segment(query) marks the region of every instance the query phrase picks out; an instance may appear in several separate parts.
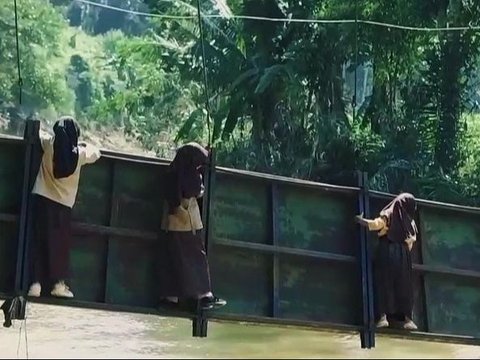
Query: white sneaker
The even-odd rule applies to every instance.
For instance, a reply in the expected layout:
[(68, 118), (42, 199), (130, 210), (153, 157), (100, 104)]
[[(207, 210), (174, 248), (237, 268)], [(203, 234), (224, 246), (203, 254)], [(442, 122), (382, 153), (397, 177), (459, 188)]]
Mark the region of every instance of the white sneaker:
[(388, 328), (390, 324), (389, 323), (387, 319), (386, 315), (383, 315), (377, 323), (376, 326), (378, 328)]
[(414, 322), (410, 319), (406, 321), (403, 326), (403, 329), (411, 331), (415, 331), (419, 329), (418, 328)]
[(30, 286), (29, 291), (27, 295), (30, 297), (40, 297), (41, 295), (41, 285), (39, 282), (35, 282)]
[(62, 281), (61, 281), (57, 283), (56, 283), (51, 293), (52, 296), (64, 298), (73, 298), (74, 296), (67, 285)]

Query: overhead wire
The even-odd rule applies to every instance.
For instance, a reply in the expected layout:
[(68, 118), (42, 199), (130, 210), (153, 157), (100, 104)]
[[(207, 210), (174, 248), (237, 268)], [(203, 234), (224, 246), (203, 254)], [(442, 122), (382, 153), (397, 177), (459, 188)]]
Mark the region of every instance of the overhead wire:
[[(358, 28), (359, 24), (407, 31), (428, 32), (469, 31), (480, 31), (480, 26), (474, 26), (470, 24), (466, 26), (428, 27), (421, 27), (398, 24), (369, 20), (359, 19), (358, 14), (358, 9), (355, 10), (355, 19), (307, 19), (287, 17), (285, 18), (278, 18), (262, 16), (240, 15), (230, 14), (226, 15), (216, 14), (206, 14), (202, 13), (199, 0), (197, 0), (197, 8), (196, 14), (184, 15), (158, 14), (126, 9), (106, 4), (99, 3), (91, 0), (73, 0), (76, 2), (88, 5), (139, 16), (169, 20), (197, 20), (199, 26), (201, 45), (203, 69), (203, 79), (204, 85), (206, 118), (208, 137), (208, 146), (213, 142), (211, 124), (211, 116), (209, 100), (209, 88), (206, 61), (205, 39), (202, 19), (226, 19), (260, 21), (287, 23), (330, 24), (355, 24), (356, 42), (358, 42)], [(158, 0), (161, 1), (175, 3), (182, 5), (184, 2), (177, 0)], [(21, 84), (20, 61), (19, 63), (19, 86)], [(19, 60), (18, 39), (17, 41), (17, 57)], [(189, 5), (188, 9), (193, 12), (193, 7)], [(355, 100), (356, 92), (352, 103), (357, 101)]]
[(204, 89), (206, 114), (206, 118), (208, 137), (208, 146), (210, 147), (213, 141), (211, 127), (209, 92), (208, 79), (206, 58), (205, 43), (204, 35), (203, 30), (203, 23), (201, 9), (200, 4), (200, 0), (197, 0), (197, 12), (201, 43), (202, 55)]
[[(201, 14), (201, 17), (207, 19), (232, 19), (274, 22), (291, 23), (302, 23), (325, 24), (362, 24), (395, 29), (411, 31), (432, 32), (465, 31), (480, 31), (480, 25), (457, 26), (437, 27), (421, 27), (390, 23), (371, 20), (357, 19), (308, 19), (285, 17), (287, 18), (278, 18), (261, 16), (239, 15), (229, 15), (227, 16), (219, 14)], [(111, 5), (98, 3), (90, 0), (73, 0), (77, 2), (131, 14), (139, 16), (163, 19), (196, 19), (199, 15), (181, 15), (159, 14), (138, 11), (120, 8)], [(176, 2), (173, 0), (170, 2)]]
[(17, 58), (17, 74), (18, 78), (19, 96), (19, 105), (23, 104), (22, 103), (23, 82), (21, 68), (20, 48), (19, 33), (19, 28), (18, 13), (17, 0), (13, 0), (14, 4), (14, 8), (15, 28), (16, 52)]

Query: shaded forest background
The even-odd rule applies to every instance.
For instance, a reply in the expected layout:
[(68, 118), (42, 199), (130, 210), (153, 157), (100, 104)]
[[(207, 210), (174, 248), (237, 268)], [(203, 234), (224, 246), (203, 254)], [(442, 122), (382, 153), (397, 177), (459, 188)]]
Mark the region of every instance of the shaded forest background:
[[(276, 22), (236, 19), (232, 14), (280, 18), (327, 19), (362, 19), (420, 27), (480, 26), (480, 0), (201, 0), (203, 14), (220, 15), (203, 19), (213, 138), (218, 151), (218, 161), (221, 165), (337, 184), (355, 185), (354, 170), (368, 171), (373, 189), (394, 193), (409, 191), (422, 198), (480, 206), (480, 75), (480, 31), (413, 31), (371, 25)], [(59, 115), (72, 114), (80, 121), (88, 137), (107, 147), (123, 151), (152, 152), (163, 157), (171, 157), (176, 143), (189, 140), (207, 143), (202, 51), (199, 26), (196, 18), (167, 19), (114, 10), (110, 6), (133, 11), (167, 15), (197, 16), (196, 0), (93, 0), (101, 6), (89, 2), (62, 0), (19, 0), (20, 58), (23, 81), (23, 102), (19, 105), (13, 0), (0, 0), (0, 132), (21, 135), (26, 117), (33, 113), (51, 124)]]

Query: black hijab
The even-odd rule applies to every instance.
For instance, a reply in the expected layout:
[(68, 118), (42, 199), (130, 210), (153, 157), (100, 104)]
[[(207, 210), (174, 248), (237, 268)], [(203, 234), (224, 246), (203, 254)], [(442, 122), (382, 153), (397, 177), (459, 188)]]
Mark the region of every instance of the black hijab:
[(398, 242), (403, 242), (408, 238), (416, 235), (418, 231), (414, 221), (416, 206), (416, 202), (414, 196), (408, 193), (403, 193), (399, 195), (380, 212), (380, 215), (387, 218), (388, 228), (387, 236), (391, 241)]
[(202, 190), (202, 179), (200, 171), (196, 168), (207, 164), (209, 159), (208, 151), (198, 144), (193, 142), (184, 145), (178, 149), (175, 157), (169, 167), (167, 176), (166, 193), (166, 198), (171, 215), (180, 204), (182, 198), (189, 198), (199, 196)]
[(55, 178), (59, 179), (68, 177), (73, 174), (77, 167), (79, 154), (78, 149), (78, 138), (80, 135), (80, 130), (74, 119), (70, 117), (61, 117), (54, 125), (53, 130), (55, 134), (53, 148), (54, 148), (53, 159), (53, 170)]

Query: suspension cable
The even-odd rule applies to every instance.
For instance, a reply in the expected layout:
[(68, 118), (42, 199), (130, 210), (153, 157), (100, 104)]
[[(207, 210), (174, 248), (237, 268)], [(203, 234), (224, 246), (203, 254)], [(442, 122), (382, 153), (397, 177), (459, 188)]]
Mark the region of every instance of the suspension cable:
[[(480, 31), (480, 26), (471, 24), (460, 26), (434, 27), (420, 27), (389, 23), (371, 20), (353, 19), (317, 19), (287, 18), (276, 18), (259, 16), (233, 15), (226, 16), (218, 14), (204, 14), (200, 16), (205, 19), (230, 19), (249, 20), (275, 22), (288, 23), (303, 23), (326, 24), (361, 24), (394, 29), (410, 31), (429, 32), (473, 31)], [(116, 11), (139, 16), (163, 19), (179, 19), (189, 20), (197, 18), (198, 15), (178, 15), (158, 14), (136, 11), (117, 7), (88, 0), (74, 0), (77, 2), (87, 4), (92, 6), (105, 8)], [(162, 1), (171, 1), (170, 0), (164, 0)], [(170, 2), (176, 2), (175, 0)]]
[(200, 36), (201, 40), (202, 56), (203, 69), (204, 85), (205, 102), (206, 114), (207, 127), (208, 137), (208, 146), (210, 147), (213, 143), (211, 127), (210, 107), (210, 103), (209, 98), (210, 100), (208, 81), (207, 67), (205, 46), (205, 42), (203, 28), (203, 22), (200, 5), (200, 0), (197, 0), (197, 11), (199, 27)]

